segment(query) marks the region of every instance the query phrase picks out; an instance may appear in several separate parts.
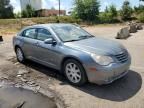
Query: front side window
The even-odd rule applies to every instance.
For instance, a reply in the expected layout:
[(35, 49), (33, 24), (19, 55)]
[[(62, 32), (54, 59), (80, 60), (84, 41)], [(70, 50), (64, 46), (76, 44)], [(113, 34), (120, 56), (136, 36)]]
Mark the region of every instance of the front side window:
[(52, 38), (52, 36), (50, 32), (48, 30), (44, 29), (38, 29), (37, 39), (40, 40), (44, 41), (45, 40), (49, 38)]
[(26, 37), (34, 39), (36, 38), (36, 33), (37, 35), (36, 30), (37, 29), (27, 29), (29, 30), (25, 30), (23, 33), (23, 36)]

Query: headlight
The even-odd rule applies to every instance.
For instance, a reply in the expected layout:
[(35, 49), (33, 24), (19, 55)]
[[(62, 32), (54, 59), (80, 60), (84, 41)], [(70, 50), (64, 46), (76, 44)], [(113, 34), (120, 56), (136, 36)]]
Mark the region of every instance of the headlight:
[(101, 65), (105, 65), (104, 66), (108, 65), (113, 62), (115, 61), (110, 57), (108, 56), (104, 56), (93, 54), (91, 54), (91, 56), (95, 61), (97, 63)]

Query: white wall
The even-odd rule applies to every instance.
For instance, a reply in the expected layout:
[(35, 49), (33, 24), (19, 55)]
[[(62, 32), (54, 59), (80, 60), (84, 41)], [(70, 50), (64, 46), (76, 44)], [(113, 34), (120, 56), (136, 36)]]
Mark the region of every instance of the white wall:
[(44, 0), (21, 0), (21, 9), (24, 10), (25, 10), (27, 4), (30, 4), (35, 10), (39, 10), (42, 9), (42, 1)]

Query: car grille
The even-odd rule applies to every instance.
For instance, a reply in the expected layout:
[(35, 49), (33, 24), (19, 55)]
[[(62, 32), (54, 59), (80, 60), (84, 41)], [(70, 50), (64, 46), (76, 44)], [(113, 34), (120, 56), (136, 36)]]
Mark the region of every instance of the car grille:
[(123, 52), (123, 53), (116, 55), (115, 55), (117, 59), (120, 63), (125, 63), (128, 59), (128, 53), (127, 52)]

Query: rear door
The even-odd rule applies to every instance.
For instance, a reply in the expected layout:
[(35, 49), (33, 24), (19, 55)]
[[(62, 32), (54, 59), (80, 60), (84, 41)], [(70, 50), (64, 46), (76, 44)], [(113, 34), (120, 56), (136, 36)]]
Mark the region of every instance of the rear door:
[(36, 50), (37, 46), (37, 42), (36, 38), (37, 34), (37, 29), (35, 28), (28, 28), (30, 29), (26, 29), (22, 34), (22, 38), (24, 38), (22, 40), (24, 44), (22, 50), (23, 48), (24, 53), (26, 56), (27, 57), (30, 59), (34, 59), (35, 57)]

